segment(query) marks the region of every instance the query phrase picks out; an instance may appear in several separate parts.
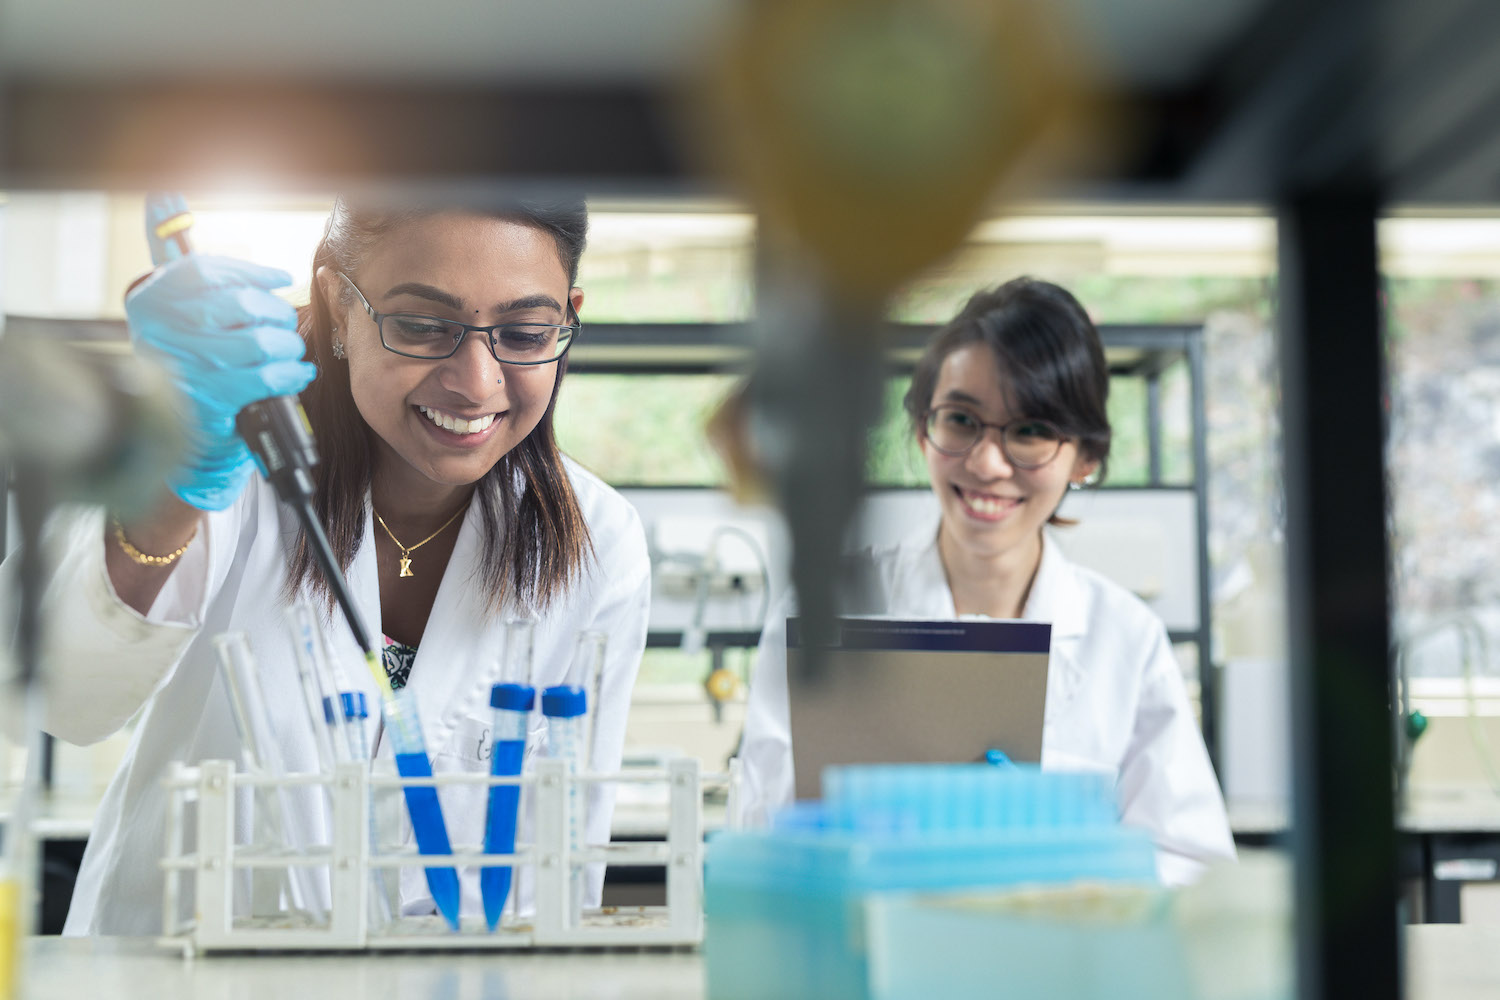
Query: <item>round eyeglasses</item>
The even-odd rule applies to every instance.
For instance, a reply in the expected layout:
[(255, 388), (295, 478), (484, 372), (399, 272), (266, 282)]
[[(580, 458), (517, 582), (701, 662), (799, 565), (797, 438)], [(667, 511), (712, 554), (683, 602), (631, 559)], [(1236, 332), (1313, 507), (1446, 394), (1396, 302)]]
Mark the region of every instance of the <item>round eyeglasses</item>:
[(342, 272), (336, 272), (354, 290), (365, 310), (376, 324), (383, 348), (402, 356), (427, 360), (441, 360), (454, 355), (470, 332), (485, 335), (491, 353), (499, 363), (511, 365), (538, 365), (556, 362), (567, 353), (582, 328), (570, 299), (566, 308), (572, 324), (507, 323), (490, 326), (478, 326), (427, 315), (377, 312), (350, 278)]
[(1001, 451), (1010, 465), (1023, 469), (1035, 469), (1046, 465), (1056, 457), (1066, 439), (1058, 427), (1045, 420), (1027, 418), (1015, 420), (1002, 425), (984, 422), (972, 411), (961, 406), (945, 405), (928, 410), (925, 421), (926, 438), (936, 450), (951, 457), (964, 456), (981, 440), (988, 429), (993, 428), (1000, 432)]

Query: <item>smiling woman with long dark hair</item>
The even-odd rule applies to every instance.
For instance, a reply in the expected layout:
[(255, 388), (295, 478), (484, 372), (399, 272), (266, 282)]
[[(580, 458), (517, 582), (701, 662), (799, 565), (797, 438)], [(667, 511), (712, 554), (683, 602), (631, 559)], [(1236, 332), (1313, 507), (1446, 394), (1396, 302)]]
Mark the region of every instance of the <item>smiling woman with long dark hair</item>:
[[(135, 350), (164, 364), (180, 388), (191, 447), (151, 511), (123, 519), (90, 509), (54, 519), (52, 540), (62, 554), (47, 603), (68, 625), (53, 629), (47, 729), (67, 741), (92, 743), (137, 717), (135, 739), (102, 804), (68, 916), (67, 933), (152, 934), (161, 922), (162, 779), (171, 763), (243, 756), (210, 642), (214, 634), (241, 630), (250, 637), (279, 746), (290, 770), (316, 770), (318, 760), (285, 623), (287, 605), (301, 599), (321, 610), (337, 654), (360, 661), (296, 523), (259, 476), (234, 428), (234, 414), (258, 398), (300, 391), (321, 451), (314, 500), (363, 619), (380, 628), (388, 682), (413, 692), (435, 772), (489, 770), (489, 700), (509, 619), (535, 616), (535, 685), (561, 684), (580, 630), (603, 630), (610, 640), (599, 690), (592, 769), (618, 768), (629, 700), (645, 639), (650, 577), (644, 534), (635, 511), (617, 493), (559, 453), (552, 420), (585, 295), (575, 280), (588, 226), (583, 202), (512, 202), (489, 206), (371, 203), (340, 198), (314, 257), (310, 303), (300, 314), (271, 291), (291, 276), (244, 262), (196, 255), (166, 260), (126, 298)], [(444, 790), (444, 812), (456, 841), (479, 841), (486, 807), (482, 785)], [(293, 794), (286, 824), (294, 839), (328, 843), (327, 817), (316, 795)], [(405, 869), (399, 885), (401, 911), (428, 914), (435, 908), (419, 869)], [(596, 785), (587, 799), (586, 839), (607, 842), (612, 796)], [(463, 912), (480, 912), (477, 869), (460, 872)], [(349, 678), (375, 704), (375, 683), (360, 666)], [(530, 879), (522, 876), (512, 899), (529, 907)], [(147, 216), (181, 207), (157, 200)], [(591, 872), (595, 901), (603, 876)]]

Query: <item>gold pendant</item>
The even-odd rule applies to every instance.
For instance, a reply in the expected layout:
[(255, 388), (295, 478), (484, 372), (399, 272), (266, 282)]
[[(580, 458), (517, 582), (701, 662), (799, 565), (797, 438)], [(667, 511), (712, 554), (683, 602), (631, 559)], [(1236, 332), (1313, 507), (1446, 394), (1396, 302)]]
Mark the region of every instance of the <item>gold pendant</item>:
[(400, 557), (400, 568), (399, 577), (413, 577), (414, 575), (410, 567), (411, 557), (404, 555)]

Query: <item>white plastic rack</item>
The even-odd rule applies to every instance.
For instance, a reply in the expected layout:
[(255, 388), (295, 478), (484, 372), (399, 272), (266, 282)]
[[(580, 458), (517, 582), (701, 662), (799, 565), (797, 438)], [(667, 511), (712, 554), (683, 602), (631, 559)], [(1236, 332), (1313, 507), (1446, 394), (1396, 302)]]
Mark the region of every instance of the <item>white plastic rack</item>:
[[(367, 763), (342, 763), (332, 775), (302, 774), (276, 778), (240, 773), (228, 761), (206, 761), (194, 766), (177, 765), (168, 777), (167, 848), (161, 864), (165, 875), (163, 944), (191, 955), (223, 951), (586, 948), (693, 947), (703, 938), (703, 793), (706, 788), (728, 787), (730, 817), (736, 815), (737, 781), (732, 765), (731, 773), (703, 775), (696, 759), (672, 760), (663, 768), (569, 775), (565, 760), (544, 758), (519, 778), (457, 773), (416, 779), (371, 774)], [(534, 811), (534, 843), (517, 843), (514, 854), (492, 855), (456, 844), (452, 856), (419, 855), (413, 847), (375, 853), (371, 841), (370, 808), (373, 791), (388, 788), (476, 784), (529, 787)], [(438, 915), (372, 920), (372, 871), (435, 866), (512, 866), (514, 882), (526, 867), (534, 873), (534, 913), (507, 916), (491, 933), (481, 916), (465, 917), (456, 933)], [(303, 787), (326, 785), (331, 805), (331, 843), (295, 851), (234, 843), (236, 790)], [(669, 791), (666, 841), (571, 847), (568, 810), (590, 784), (599, 783), (665, 785)], [(569, 907), (571, 872), (587, 863), (666, 868), (666, 906), (586, 909), (575, 921)], [(247, 915), (243, 896), (236, 907), (236, 885), (245, 869), (283, 878), (304, 865), (328, 870), (331, 904), (323, 919), (314, 920), (299, 911)], [(195, 849), (183, 850), (188, 826), (195, 828)], [(185, 901), (194, 918), (181, 919)]]

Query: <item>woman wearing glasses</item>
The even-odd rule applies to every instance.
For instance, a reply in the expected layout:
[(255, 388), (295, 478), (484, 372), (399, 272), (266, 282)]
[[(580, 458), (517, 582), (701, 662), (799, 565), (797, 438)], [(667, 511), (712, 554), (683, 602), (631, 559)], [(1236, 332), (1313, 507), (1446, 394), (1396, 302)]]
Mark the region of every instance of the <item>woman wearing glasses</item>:
[[(138, 351), (163, 360), (185, 393), (192, 448), (159, 507), (147, 516), (105, 524), (99, 512), (67, 525), (55, 594), (74, 612), (55, 652), (49, 729), (64, 739), (85, 744), (107, 736), (141, 711), (133, 743), (101, 806), (68, 917), (67, 933), (151, 934), (160, 929), (164, 803), (160, 784), (169, 762), (242, 757), (210, 639), (231, 629), (251, 636), (273, 722), (291, 770), (315, 770), (317, 759), (284, 619), (289, 601), (304, 598), (328, 614), (328, 594), (292, 518), (259, 475), (233, 429), (234, 413), (257, 398), (300, 390), (321, 451), (315, 502), (365, 620), (383, 632), (388, 679), (415, 690), (435, 771), (489, 770), (489, 697), (507, 618), (535, 615), (535, 686), (562, 683), (580, 629), (609, 634), (592, 764), (598, 771), (619, 767), (628, 701), (646, 635), (650, 561), (635, 510), (601, 481), (560, 455), (552, 418), (584, 294), (575, 282), (588, 222), (583, 204), (511, 205), (492, 211), (414, 209), (337, 201), (315, 258), (310, 306), (299, 315), (269, 290), (290, 280), (286, 274), (228, 259), (192, 256), (165, 263), (127, 297), (127, 312)], [(486, 790), (476, 785), (443, 791), (444, 809), (454, 842), (481, 842)], [(402, 869), (401, 906), (406, 913), (434, 912), (421, 869)], [(586, 837), (607, 842), (612, 798), (602, 786), (590, 794)], [(317, 807), (287, 820), (310, 840), (328, 842), (326, 819)], [(325, 617), (325, 626), (348, 664), (361, 661), (341, 618)], [(481, 912), (476, 870), (461, 873), (463, 911)], [(373, 684), (362, 667), (345, 673), (377, 705)], [(529, 906), (529, 878), (511, 898)]]
[[(1157, 845), (1159, 874), (1168, 885), (1189, 881), (1207, 861), (1235, 856), (1224, 804), (1163, 625), (1143, 603), (1116, 584), (1069, 561), (1048, 534), (1064, 494), (1102, 476), (1112, 438), (1107, 416), (1108, 371), (1096, 330), (1077, 301), (1056, 285), (1022, 278), (975, 297), (933, 340), (916, 368), (905, 403), (937, 500), (936, 514), (905, 537), (858, 554), (854, 568), (879, 606), (853, 609), (925, 620), (971, 615), (1040, 620), (1053, 623), (1042, 755), (1043, 768), (1101, 770), (1117, 775), (1122, 821), (1149, 829)], [(752, 817), (764, 819), (792, 797), (792, 778), (783, 614), (773, 617), (762, 636), (741, 751)]]

